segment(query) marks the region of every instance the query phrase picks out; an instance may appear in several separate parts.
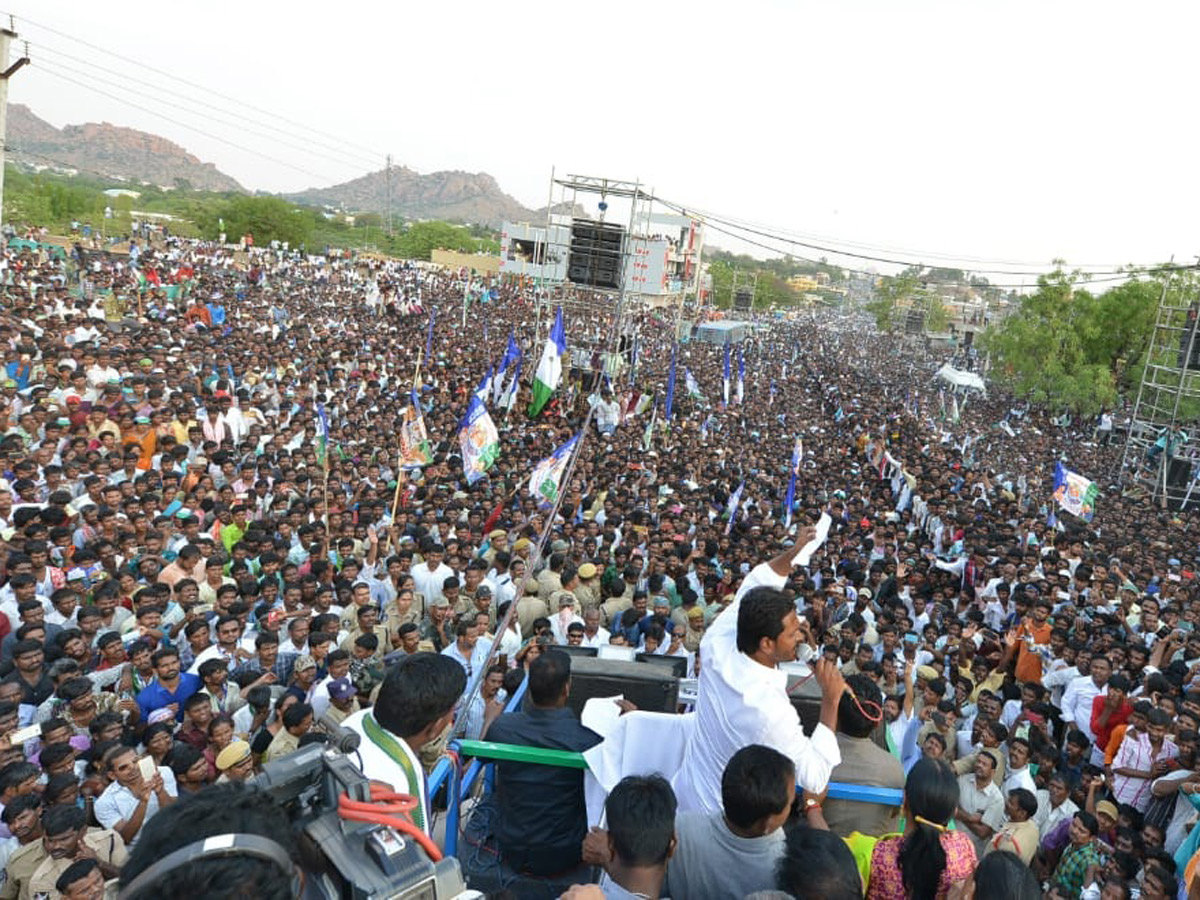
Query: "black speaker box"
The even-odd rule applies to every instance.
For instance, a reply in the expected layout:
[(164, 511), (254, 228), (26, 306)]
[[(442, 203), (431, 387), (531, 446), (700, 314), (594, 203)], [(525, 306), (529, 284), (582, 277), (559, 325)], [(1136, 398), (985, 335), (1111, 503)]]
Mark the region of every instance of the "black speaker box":
[(624, 229), (620, 225), (582, 220), (572, 220), (567, 278), (571, 283), (618, 290), (620, 283)]
[(576, 657), (571, 660), (571, 685), (568, 705), (579, 715), (590, 698), (622, 695), (635, 704), (639, 710), (654, 712), (676, 713), (678, 704), (678, 680), (666, 669), (653, 664), (607, 659)]
[(822, 697), (822, 692), (815, 677), (806, 677), (789, 674), (787, 686), (789, 697), (800, 718), (803, 730), (806, 735), (811, 736), (820, 719), (820, 709)]

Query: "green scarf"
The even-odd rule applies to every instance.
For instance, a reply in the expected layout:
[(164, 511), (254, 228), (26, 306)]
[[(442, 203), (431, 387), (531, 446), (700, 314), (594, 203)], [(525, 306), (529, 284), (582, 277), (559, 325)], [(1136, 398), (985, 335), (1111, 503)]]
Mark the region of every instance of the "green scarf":
[(404, 771), (408, 784), (409, 793), (418, 801), (412, 813), (414, 824), (423, 830), (425, 829), (425, 812), (422, 800), (421, 781), (423, 774), (416, 771), (408, 755), (392, 735), (381, 727), (374, 719), (372, 714), (368, 713), (363, 720), (364, 730), (367, 736), (378, 748)]

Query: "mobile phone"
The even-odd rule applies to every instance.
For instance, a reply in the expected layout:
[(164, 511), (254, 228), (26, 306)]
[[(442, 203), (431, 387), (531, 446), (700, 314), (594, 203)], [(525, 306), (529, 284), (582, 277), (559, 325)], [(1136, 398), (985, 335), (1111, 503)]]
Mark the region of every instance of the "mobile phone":
[(12, 745), (23, 744), (28, 741), (40, 737), (41, 733), (41, 729), (40, 725), (31, 725), (13, 732), (10, 738)]
[(138, 764), (139, 769), (144, 780), (148, 781), (152, 779), (157, 772), (157, 765), (152, 757), (147, 756), (139, 759)]

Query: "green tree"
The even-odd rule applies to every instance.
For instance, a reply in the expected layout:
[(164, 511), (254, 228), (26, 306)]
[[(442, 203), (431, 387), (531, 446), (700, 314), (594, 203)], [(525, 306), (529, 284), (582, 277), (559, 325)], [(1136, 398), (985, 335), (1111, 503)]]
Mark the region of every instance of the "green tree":
[(471, 235), (469, 229), (441, 221), (425, 221), (411, 224), (397, 239), (394, 245), (401, 256), (413, 259), (430, 260), (433, 249), (441, 249), (465, 252), (473, 252), (480, 248), (480, 241)]
[(910, 303), (920, 288), (919, 272), (910, 267), (896, 276), (884, 276), (874, 292), (874, 298), (866, 304), (866, 310), (875, 317), (877, 328), (881, 331), (892, 331), (894, 314), (897, 307)]
[[(276, 197), (239, 195), (214, 205), (208, 205), (199, 210), (198, 223), (205, 236), (214, 239), (223, 230), (230, 241), (236, 241), (246, 234), (252, 234), (256, 244), (261, 245), (276, 240), (289, 243), (291, 247), (297, 248), (305, 245), (312, 234), (315, 224), (312, 211), (298, 208), (292, 203)], [(224, 229), (220, 225), (220, 220), (224, 221)]]
[(1020, 301), (1020, 307), (999, 326), (983, 334), (983, 346), (997, 357), (992, 372), (1010, 385), (1014, 393), (1058, 410), (1065, 409), (1081, 415), (1091, 415), (1116, 404), (1120, 388), (1139, 376), (1154, 327), (1154, 320), (1162, 285), (1153, 279), (1136, 279), (1097, 295), (1087, 290), (1079, 273), (1067, 274), (1060, 269), (1039, 279), (1037, 290)]

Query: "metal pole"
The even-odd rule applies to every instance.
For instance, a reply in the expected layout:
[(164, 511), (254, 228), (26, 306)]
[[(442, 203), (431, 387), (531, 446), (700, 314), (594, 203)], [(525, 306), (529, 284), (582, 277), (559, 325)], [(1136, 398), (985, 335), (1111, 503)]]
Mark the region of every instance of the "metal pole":
[(10, 23), (10, 28), (0, 29), (0, 77), (0, 225), (3, 221), (4, 170), (6, 146), (7, 107), (8, 83), (10, 74), (9, 63), (11, 41), (17, 36)]

